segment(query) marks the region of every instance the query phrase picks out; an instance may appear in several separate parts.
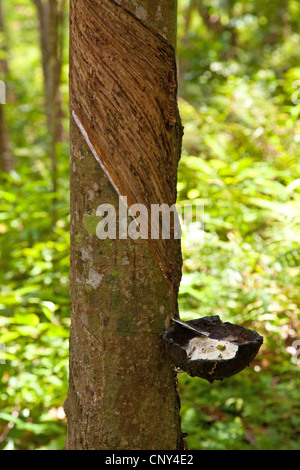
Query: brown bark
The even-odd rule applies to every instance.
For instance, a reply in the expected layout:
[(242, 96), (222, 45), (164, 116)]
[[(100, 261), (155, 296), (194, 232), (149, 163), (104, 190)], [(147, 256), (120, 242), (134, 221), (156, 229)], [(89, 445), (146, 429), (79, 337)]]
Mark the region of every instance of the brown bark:
[[(5, 114), (5, 104), (0, 104), (0, 169), (5, 172), (10, 172), (14, 167), (14, 161), (10, 143), (9, 135), (6, 123)], [(0, 31), (1, 35), (0, 50), (5, 53), (7, 52), (6, 35), (4, 24), (4, 17), (3, 13), (2, 0), (0, 0)], [(4, 81), (8, 75), (9, 71), (6, 57), (0, 60), (0, 79)]]
[(161, 335), (173, 315), (177, 314), (177, 295), (181, 272), (180, 243), (173, 240), (157, 240), (157, 244), (145, 239), (99, 240), (96, 235), (96, 226), (100, 219), (95, 216), (99, 204), (108, 203), (117, 208), (119, 204), (118, 193), (128, 197), (128, 203), (144, 203), (148, 208), (151, 203), (175, 204), (176, 198), (176, 170), (179, 157), (182, 131), (177, 109), (176, 94), (175, 40), (176, 0), (146, 2), (136, 1), (87, 0), (71, 0), (70, 65), (71, 147), (71, 285), (72, 317), (70, 341), (70, 374), (69, 391), (65, 406), (68, 422), (66, 449), (167, 449), (179, 449), (181, 445), (180, 411), (176, 374), (163, 346)]
[(64, 20), (65, 0), (33, 0), (37, 8), (39, 23), (40, 37), (45, 94), (45, 102), (48, 132), (49, 134), (49, 150), (51, 162), (52, 178), (52, 188), (53, 192), (57, 192), (57, 158), (56, 145), (61, 133), (61, 125), (60, 118), (62, 114), (61, 107), (61, 98), (59, 89), (61, 76), (63, 45), (63, 32)]

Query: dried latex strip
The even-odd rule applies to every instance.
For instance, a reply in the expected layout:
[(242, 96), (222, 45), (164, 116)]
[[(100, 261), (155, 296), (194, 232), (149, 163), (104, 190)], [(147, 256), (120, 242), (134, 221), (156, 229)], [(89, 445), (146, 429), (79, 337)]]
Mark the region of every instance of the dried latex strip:
[(216, 360), (229, 359), (233, 358), (236, 354), (238, 350), (238, 345), (230, 341), (226, 341), (204, 337), (193, 337), (187, 345), (186, 350), (189, 360)]

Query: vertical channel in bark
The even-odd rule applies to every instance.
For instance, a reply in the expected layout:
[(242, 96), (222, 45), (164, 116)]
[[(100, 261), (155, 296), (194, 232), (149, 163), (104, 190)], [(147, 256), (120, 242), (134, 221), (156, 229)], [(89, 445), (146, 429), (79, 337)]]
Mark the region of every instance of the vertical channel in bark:
[[(117, 450), (128, 449), (175, 450), (181, 447), (180, 407), (174, 366), (167, 357), (161, 338), (161, 333), (177, 309), (177, 293), (180, 280), (181, 264), (180, 245), (178, 241), (156, 247), (144, 239), (113, 239), (99, 240), (95, 229), (100, 220), (95, 211), (100, 204), (112, 204), (119, 211), (119, 193), (123, 196), (133, 195), (129, 202), (147, 203), (148, 193), (142, 194), (137, 180), (143, 176), (142, 164), (129, 176), (135, 191), (130, 192), (130, 187), (114, 167), (121, 165), (123, 159), (128, 167), (136, 160), (143, 162), (147, 157), (149, 144), (156, 151), (161, 138), (165, 145), (160, 143), (161, 174), (168, 176), (169, 192), (167, 201), (154, 190), (151, 194), (157, 203), (176, 203), (176, 172), (180, 151), (182, 130), (176, 104), (175, 61), (169, 60), (174, 53), (177, 10), (175, 0), (155, 0), (150, 2), (138, 0), (71, 0), (70, 23), (70, 61), (71, 149), (71, 286), (72, 316), (70, 340), (70, 368), (69, 391), (65, 406), (68, 422), (66, 449), (90, 449)], [(129, 105), (127, 115), (120, 115), (127, 105), (136, 99), (135, 88), (128, 89), (128, 64), (137, 59), (144, 68), (152, 58), (141, 56), (137, 37), (136, 57), (126, 56), (131, 34), (145, 34), (145, 42), (152, 47), (161, 48), (160, 55), (168, 60), (171, 68), (160, 72), (169, 75), (158, 80), (162, 90), (158, 100), (170, 97), (170, 109), (161, 111), (161, 130), (157, 136), (155, 106), (144, 109), (147, 95), (155, 95), (157, 90), (147, 89), (147, 80), (142, 85), (147, 92), (132, 114)], [(115, 15), (115, 37), (104, 28), (98, 31), (98, 20), (105, 15)], [(82, 60), (78, 50), (84, 46), (86, 40), (91, 41), (87, 50), (97, 47), (99, 62), (87, 53)], [(142, 117), (153, 112), (153, 129), (145, 119), (137, 125), (132, 115)], [(122, 27), (125, 42), (118, 42), (118, 18), (123, 20)], [(138, 155), (134, 154), (133, 141), (141, 142), (141, 134), (146, 142), (144, 148), (138, 147)], [(74, 75), (79, 71), (86, 80), (85, 67), (90, 79), (81, 83)], [(163, 266), (166, 256), (159, 257), (158, 249), (165, 251), (171, 259)], [(105, 67), (111, 70), (111, 80), (106, 82)], [(157, 81), (150, 76), (155, 70), (148, 70), (151, 86)], [(164, 111), (173, 116), (172, 121), (164, 117)], [(90, 11), (88, 22), (85, 16), (87, 5)], [(128, 136), (131, 129), (140, 134)], [(122, 159), (117, 161), (116, 146)], [(98, 116), (105, 109), (102, 121)], [(141, 83), (137, 81), (137, 88), (141, 91)], [(167, 175), (168, 167), (173, 173)]]

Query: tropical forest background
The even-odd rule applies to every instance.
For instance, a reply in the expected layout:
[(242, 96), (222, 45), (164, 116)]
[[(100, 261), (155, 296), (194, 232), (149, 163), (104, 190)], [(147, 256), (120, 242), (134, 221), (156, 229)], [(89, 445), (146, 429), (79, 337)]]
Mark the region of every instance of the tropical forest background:
[[(180, 294), (181, 317), (185, 320), (207, 315), (218, 315), (225, 321), (231, 321), (257, 330), (264, 338), (264, 344), (254, 362), (243, 372), (224, 381), (210, 384), (200, 379), (178, 374), (182, 405), (182, 425), (190, 449), (281, 449), (300, 449), (300, 361), (297, 357), (300, 338), (300, 60), (300, 3), (295, 0), (179, 0), (178, 25), (178, 52), (179, 104), (185, 132), (178, 184), (178, 204), (195, 203), (204, 205), (204, 242), (199, 244), (199, 231), (183, 237), (184, 271)], [(65, 441), (66, 423), (63, 407), (68, 385), (68, 341), (70, 321), (69, 275), (68, 5), (66, 0), (0, 0), (0, 78), (6, 83), (6, 103), (0, 106), (0, 450), (62, 449)]]

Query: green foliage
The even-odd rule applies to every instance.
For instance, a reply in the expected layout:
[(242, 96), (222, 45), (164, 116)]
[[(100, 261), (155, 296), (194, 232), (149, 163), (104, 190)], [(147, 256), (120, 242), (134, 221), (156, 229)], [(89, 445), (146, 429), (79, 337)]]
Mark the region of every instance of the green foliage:
[[(70, 318), (69, 281), (69, 205), (68, 184), (69, 146), (68, 141), (59, 144), (59, 195), (51, 193), (51, 175), (44, 107), (43, 84), (36, 12), (33, 2), (29, 1), (5, 3), (5, 23), (8, 34), (8, 61), (10, 73), (5, 79), (9, 95), (5, 107), (8, 128), (16, 166), (12, 174), (0, 174), (0, 241), (1, 245), (0, 262), (0, 331), (1, 353), (5, 347), (5, 364), (0, 364), (0, 448), (9, 449), (63, 448), (66, 432), (66, 424), (61, 408), (66, 397), (68, 380), (68, 342)], [(58, 220), (53, 227), (51, 214), (55, 205)], [(62, 87), (63, 94), (68, 77), (65, 68)], [(65, 96), (65, 125), (67, 120), (67, 96)]]
[[(178, 46), (180, 109), (185, 129), (182, 157), (179, 170), (178, 202), (204, 204), (204, 243), (199, 242), (199, 231), (190, 237), (184, 234), (184, 273), (180, 293), (180, 310), (182, 319), (218, 314), (225, 321), (235, 322), (255, 329), (264, 336), (264, 345), (251, 367), (230, 379), (212, 384), (180, 373), (183, 431), (188, 433), (189, 449), (299, 449), (299, 368), (291, 359), (293, 341), (299, 339), (300, 285), (300, 176), (299, 153), (300, 131), (300, 104), (293, 104), (294, 82), (300, 79), (300, 38), (298, 23), (300, 4), (294, 0), (238, 0), (179, 0)], [(8, 33), (8, 61), (10, 72), (6, 79), (9, 95), (5, 109), (16, 167), (10, 175), (1, 174), (0, 205), (0, 342), (5, 344), (5, 364), (0, 364), (0, 449), (63, 449), (66, 431), (66, 424), (62, 408), (67, 393), (68, 377), (68, 341), (70, 318), (69, 279), (69, 190), (68, 179), (69, 151), (67, 139), (58, 145), (58, 194), (51, 193), (51, 166), (45, 122), (42, 68), (35, 8), (31, 0), (5, 0), (5, 22)], [(64, 104), (63, 128), (68, 134), (68, 59), (66, 40), (61, 91)], [(57, 221), (54, 225), (50, 216), (55, 203)], [(3, 347), (0, 351), (0, 363), (4, 356)]]
[(185, 130), (183, 153), (179, 171), (179, 202), (204, 204), (204, 243), (185, 240), (184, 273), (180, 294), (181, 317), (187, 319), (216, 313), (223, 319), (255, 329), (264, 336), (264, 345), (251, 367), (237, 376), (211, 385), (183, 374), (180, 379), (182, 402), (183, 431), (189, 433), (188, 441), (191, 449), (299, 449), (298, 389), (299, 369), (291, 360), (292, 344), (299, 336), (300, 227), (299, 158), (299, 104), (293, 104), (293, 82), (299, 78), (299, 34), (293, 15), (300, 10), (297, 2), (220, 2), (181, 1), (181, 14), (179, 18), (179, 55), (181, 86), (180, 108)]

